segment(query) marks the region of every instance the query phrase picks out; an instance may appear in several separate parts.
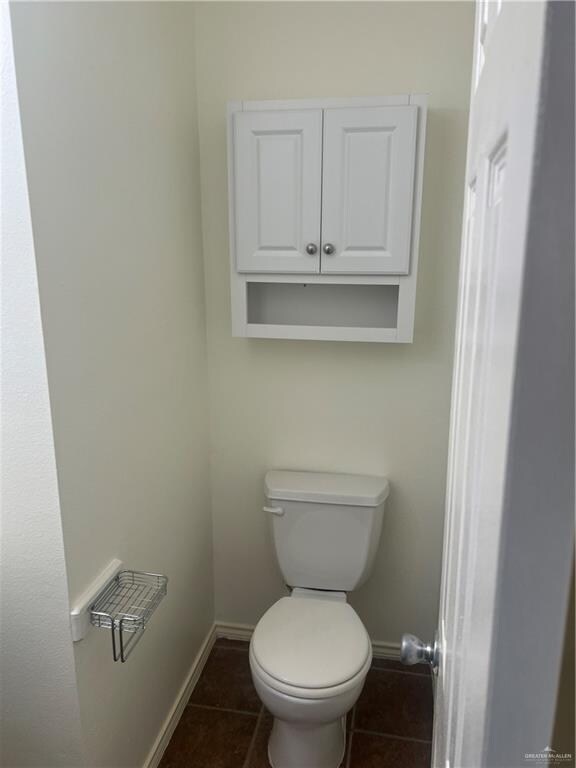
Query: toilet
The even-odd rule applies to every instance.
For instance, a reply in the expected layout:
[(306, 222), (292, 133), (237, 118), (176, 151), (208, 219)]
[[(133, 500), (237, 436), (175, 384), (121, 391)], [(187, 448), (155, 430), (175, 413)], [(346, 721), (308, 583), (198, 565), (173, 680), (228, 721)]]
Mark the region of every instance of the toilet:
[(291, 593), (270, 607), (257, 624), (250, 643), (250, 666), (255, 687), (262, 702), (275, 718), (267, 750), (272, 768), (338, 768), (344, 755), (346, 736), (346, 716), (359, 697), (372, 660), (370, 638), (358, 615), (347, 602), (347, 593), (359, 587), (369, 577), (380, 536), (389, 483), (386, 478), (357, 475), (273, 470), (266, 473), (264, 513), (269, 517), (275, 551), (280, 569)]

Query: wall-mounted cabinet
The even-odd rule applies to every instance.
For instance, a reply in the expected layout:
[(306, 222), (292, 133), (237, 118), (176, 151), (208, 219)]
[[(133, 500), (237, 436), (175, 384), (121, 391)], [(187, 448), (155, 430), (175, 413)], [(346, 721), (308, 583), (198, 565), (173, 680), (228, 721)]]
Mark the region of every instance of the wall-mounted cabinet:
[(412, 339), (426, 117), (426, 98), (419, 95), (374, 99), (266, 102), (238, 102), (229, 104), (229, 178), (233, 333), (238, 336), (408, 342)]

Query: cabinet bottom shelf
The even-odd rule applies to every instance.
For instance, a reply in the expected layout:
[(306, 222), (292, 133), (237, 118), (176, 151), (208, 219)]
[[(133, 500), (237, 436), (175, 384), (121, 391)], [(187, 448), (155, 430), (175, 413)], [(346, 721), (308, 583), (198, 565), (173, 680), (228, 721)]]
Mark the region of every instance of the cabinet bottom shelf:
[(315, 282), (286, 282), (246, 281), (246, 319), (241, 333), (235, 334), (257, 338), (270, 338), (396, 342), (404, 340), (398, 337), (399, 286), (395, 284), (322, 284)]
[(247, 320), (249, 325), (322, 327), (329, 328), (366, 328), (393, 329), (397, 326), (399, 285), (339, 284), (260, 282), (247, 282)]
[(291, 325), (246, 324), (242, 332), (233, 335), (251, 338), (270, 339), (282, 339), (328, 341), (384, 342), (392, 343), (397, 342), (408, 342), (412, 340), (399, 338), (397, 328), (342, 327)]

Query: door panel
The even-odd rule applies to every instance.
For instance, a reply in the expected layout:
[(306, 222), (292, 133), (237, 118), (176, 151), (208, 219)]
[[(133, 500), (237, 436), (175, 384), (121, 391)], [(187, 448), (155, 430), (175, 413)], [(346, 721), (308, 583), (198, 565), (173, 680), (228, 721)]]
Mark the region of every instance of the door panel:
[[(234, 115), (236, 235), (236, 250), (237, 268), (239, 272), (288, 272), (319, 273), (322, 128), (322, 110), (285, 111), (270, 112), (240, 112)], [(305, 251), (308, 244), (313, 244), (317, 250), (312, 256)]]
[(323, 197), (322, 210), (322, 243), (334, 245), (334, 254), (322, 256), (322, 273), (388, 273), (405, 274), (409, 273), (417, 117), (417, 106), (392, 106), (388, 107), (325, 110), (324, 125)]
[[(530, 196), (535, 165), (538, 111), (542, 96), (540, 70), (543, 50), (546, 4), (481, 2), (477, 5), (475, 56), (468, 143), (466, 191), (450, 433), (442, 584), (439, 623), (441, 655), (436, 688), (433, 752), (433, 768), (473, 768), (490, 764), (486, 753), (496, 739), (489, 720), (496, 703), (492, 696), (495, 664), (494, 638), (498, 628), (502, 585), (499, 562), (505, 542), (506, 496), (512, 450), (511, 427), (518, 396), (515, 385), (530, 212)], [(501, 761), (498, 765), (518, 765), (533, 747), (528, 730), (513, 762)], [(511, 693), (517, 683), (512, 677), (506, 682)], [(504, 737), (508, 743), (514, 737), (511, 727)], [(524, 382), (524, 386), (538, 387), (538, 382)], [(511, 647), (521, 637), (508, 639)], [(525, 704), (518, 696), (517, 707)]]

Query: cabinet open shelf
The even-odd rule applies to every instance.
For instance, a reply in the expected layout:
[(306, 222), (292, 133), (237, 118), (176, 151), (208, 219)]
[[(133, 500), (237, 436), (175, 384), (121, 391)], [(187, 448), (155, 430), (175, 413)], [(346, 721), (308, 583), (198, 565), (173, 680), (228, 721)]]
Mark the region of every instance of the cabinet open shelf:
[(233, 335), (254, 338), (376, 342), (410, 342), (412, 338), (412, 313), (414, 282), (402, 276), (391, 276), (251, 275), (242, 277), (233, 290)]
[(398, 285), (364, 285), (262, 282), (246, 282), (248, 327), (269, 325), (271, 334), (280, 327), (307, 329), (307, 338), (315, 331), (325, 334), (335, 329), (343, 330), (363, 329), (395, 331), (397, 325), (398, 303)]

